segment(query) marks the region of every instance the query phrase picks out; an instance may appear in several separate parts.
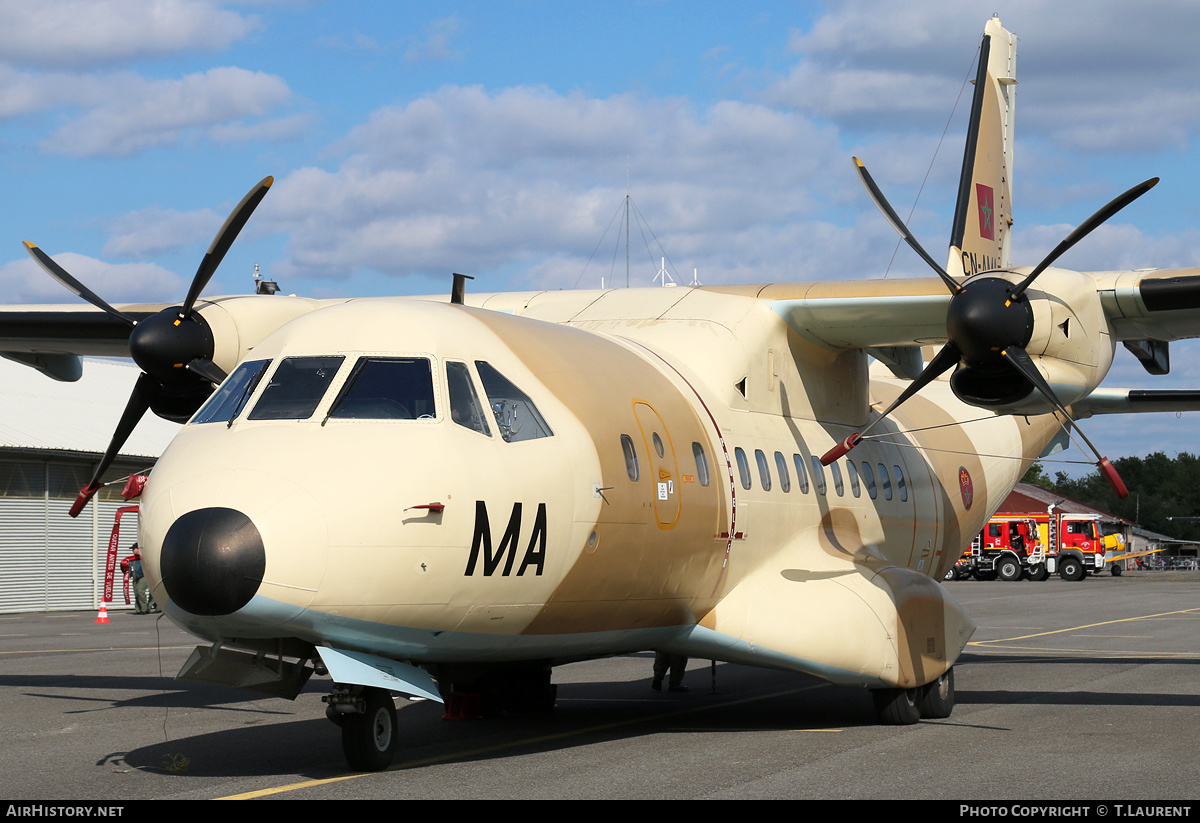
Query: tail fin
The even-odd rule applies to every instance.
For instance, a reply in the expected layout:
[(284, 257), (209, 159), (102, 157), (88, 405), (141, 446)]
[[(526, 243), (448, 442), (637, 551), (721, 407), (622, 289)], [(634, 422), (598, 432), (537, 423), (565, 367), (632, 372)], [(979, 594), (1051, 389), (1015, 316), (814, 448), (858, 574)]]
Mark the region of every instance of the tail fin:
[(998, 18), (994, 17), (986, 23), (981, 49), (951, 240), (947, 271), (954, 276), (968, 276), (980, 271), (1007, 267), (1009, 263), (1012, 193), (1013, 125), (1015, 90), (1016, 37), (1002, 26)]

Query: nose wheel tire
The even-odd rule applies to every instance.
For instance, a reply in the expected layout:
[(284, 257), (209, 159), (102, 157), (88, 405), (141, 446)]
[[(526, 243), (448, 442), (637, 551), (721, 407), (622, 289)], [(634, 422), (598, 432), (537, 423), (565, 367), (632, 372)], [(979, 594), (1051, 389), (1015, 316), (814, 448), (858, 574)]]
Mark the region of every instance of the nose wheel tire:
[(343, 751), (350, 767), (358, 771), (380, 771), (387, 768), (392, 762), (397, 745), (398, 734), (394, 702), (386, 690), (375, 688), (366, 688), (363, 693), (366, 711), (362, 714), (346, 714), (341, 724)]

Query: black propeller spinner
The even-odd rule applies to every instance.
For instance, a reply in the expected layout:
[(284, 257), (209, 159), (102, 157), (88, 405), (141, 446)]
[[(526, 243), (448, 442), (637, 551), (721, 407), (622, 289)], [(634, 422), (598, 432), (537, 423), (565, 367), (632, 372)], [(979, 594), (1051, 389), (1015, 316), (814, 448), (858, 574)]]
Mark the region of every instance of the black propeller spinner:
[(268, 176), (251, 189), (226, 219), (198, 267), (182, 305), (166, 309), (139, 321), (119, 311), (82, 284), (34, 244), (27, 241), (23, 244), (41, 268), (70, 291), (130, 326), (129, 348), (131, 357), (144, 372), (139, 376), (112, 438), (90, 481), (81, 491), (70, 510), (69, 515), (75, 518), (101, 486), (100, 479), (147, 410), (177, 422), (185, 422), (226, 375), (213, 361), (215, 342), (210, 326), (193, 307), (241, 230), (273, 183), (273, 177)]
[(862, 163), (853, 158), (861, 180), (877, 207), (904, 239), (944, 281), (952, 295), (947, 312), (947, 343), (899, 397), (876, 420), (844, 439), (820, 459), (826, 466), (858, 445), (867, 432), (926, 385), (950, 369), (959, 366), (950, 382), (957, 395), (968, 402), (975, 399), (1006, 403), (1017, 402), (1036, 390), (1062, 414), (1064, 422), (1074, 428), (1098, 459), (1097, 465), (1121, 499), (1127, 496), (1126, 487), (1108, 458), (1101, 456), (1064, 407), (1025, 349), (1034, 333), (1034, 313), (1025, 293), (1037, 277), (1066, 251), (1130, 203), (1157, 184), (1158, 178), (1147, 180), (1122, 194), (1081, 223), (1017, 285), (997, 276), (979, 277), (960, 284), (930, 257), (892, 209)]

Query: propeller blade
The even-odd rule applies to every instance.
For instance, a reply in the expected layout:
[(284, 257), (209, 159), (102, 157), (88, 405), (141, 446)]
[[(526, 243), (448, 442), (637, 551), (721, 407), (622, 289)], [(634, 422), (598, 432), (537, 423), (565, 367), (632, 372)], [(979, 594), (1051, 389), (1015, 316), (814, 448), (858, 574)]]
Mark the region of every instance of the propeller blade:
[(858, 445), (866, 433), (922, 388), (958, 363), (962, 356), (961, 352), (953, 342), (948, 342), (935, 356), (921, 373), (897, 398), (882, 414), (859, 432), (852, 434), (839, 443), (820, 458), (821, 465), (828, 465), (839, 458)]
[(71, 517), (77, 517), (88, 502), (102, 486), (101, 479), (138, 423), (150, 407), (151, 399), (157, 390), (157, 383), (145, 373), (140, 374), (110, 442), (97, 467), (89, 483), (82, 489), (69, 511)]
[(198, 268), (179, 314), (181, 319), (190, 315), (195, 302), (219, 266), (228, 250), (251, 215), (273, 183), (273, 176), (267, 176), (248, 192), (239, 204), (230, 214), (218, 232)]
[(202, 377), (210, 382), (215, 386), (223, 382), (227, 375), (224, 371), (211, 360), (202, 358), (196, 358), (189, 362), (186, 367), (190, 371)]
[(1011, 294), (1010, 301), (1014, 301), (1020, 297), (1040, 274), (1064, 253), (1118, 212), (1155, 186), (1160, 181), (1156, 176), (1133, 187), (1107, 204), (1082, 223), (1039, 263)]
[(136, 321), (113, 307), (85, 286), (60, 266), (48, 255), (34, 244), (28, 241), (22, 242), (31, 256), (46, 273), (73, 293), (100, 309), (124, 321), (131, 327), (136, 326)]
[(861, 181), (873, 201), (888, 221), (909, 245), (939, 276), (947, 286), (952, 294), (956, 294), (962, 290), (961, 285), (938, 264), (923, 248), (894, 211), (859, 158), (855, 157), (853, 159)]
[(1010, 346), (1000, 353), (1016, 369), (1061, 412), (1066, 422), (1076, 431), (1098, 459), (1097, 466), (1121, 499), (1127, 497), (1128, 491), (1116, 470), (1108, 459), (1101, 455), (1066, 409), (1038, 370), (1027, 352), (1021, 346)]

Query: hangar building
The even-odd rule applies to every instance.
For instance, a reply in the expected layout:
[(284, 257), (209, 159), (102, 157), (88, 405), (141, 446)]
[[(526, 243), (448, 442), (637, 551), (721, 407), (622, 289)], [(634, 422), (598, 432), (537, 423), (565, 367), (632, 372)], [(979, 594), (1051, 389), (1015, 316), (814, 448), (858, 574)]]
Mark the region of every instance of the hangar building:
[[(103, 479), (114, 484), (102, 489), (78, 518), (72, 520), (67, 513), (79, 490), (87, 484), (111, 437), (140, 371), (132, 363), (85, 357), (82, 379), (71, 384), (55, 381), (30, 367), (0, 358), (0, 613), (98, 608), (103, 589), (105, 556), (117, 508), (127, 504), (120, 496), (123, 478), (151, 467), (180, 426), (147, 413)], [(136, 538), (136, 518), (123, 517), (119, 556), (124, 557)], [(119, 568), (114, 588), (114, 608), (124, 607)]]

